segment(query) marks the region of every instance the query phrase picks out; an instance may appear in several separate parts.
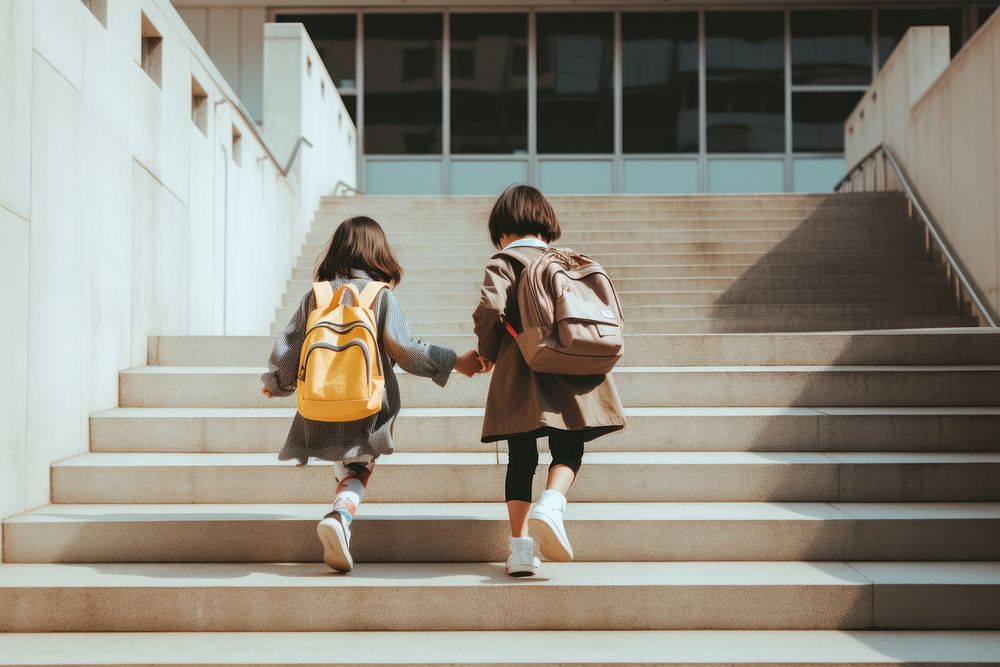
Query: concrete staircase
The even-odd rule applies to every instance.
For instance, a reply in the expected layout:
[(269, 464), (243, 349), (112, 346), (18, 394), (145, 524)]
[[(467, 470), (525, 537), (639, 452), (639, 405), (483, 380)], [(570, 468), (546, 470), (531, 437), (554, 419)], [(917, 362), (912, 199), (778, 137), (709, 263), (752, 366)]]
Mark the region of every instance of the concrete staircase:
[[(630, 333), (709, 333), (849, 330), (973, 326), (977, 321), (957, 303), (942, 266), (929, 259), (923, 227), (908, 219), (905, 200), (898, 194), (655, 197), (615, 196), (552, 198), (565, 235), (558, 243), (599, 257), (619, 287)], [(493, 253), (486, 227), (492, 197), (389, 197), (327, 198), (308, 237), (271, 331), (277, 334), (309, 288), (315, 260), (340, 220), (359, 214), (371, 215), (384, 226), (407, 272), (400, 295), (419, 295), (408, 308), (414, 331), (421, 334), (471, 334), (470, 311), (477, 302), (484, 260)]]
[[(976, 328), (836, 333), (629, 334), (625, 362), (614, 372), (631, 420), (627, 431), (594, 442), (571, 498), (567, 526), (579, 559), (573, 564), (546, 564), (539, 578), (514, 580), (502, 574), (507, 529), (502, 497), (503, 466), (477, 440), (488, 378), (454, 378), (443, 391), (425, 380), (401, 375), (404, 409), (396, 430), (400, 452), (380, 462), (356, 525), (353, 548), (359, 564), (351, 576), (333, 575), (322, 564), (314, 523), (327, 510), (335, 486), (329, 465), (280, 465), (275, 458), (293, 413), (293, 401), (260, 397), (258, 377), (272, 345), (271, 337), (161, 337), (150, 339), (148, 365), (121, 373), (120, 407), (92, 416), (90, 452), (52, 466), (52, 504), (4, 521), (0, 599), (0, 664), (380, 664), (937, 665), (1000, 664), (1000, 333)], [(473, 304), (484, 247), (465, 274), (410, 271), (399, 297), (414, 322), (428, 298)], [(874, 263), (860, 273), (812, 274), (816, 290), (932, 289), (945, 278), (921, 257), (908, 269), (878, 274)], [(737, 277), (757, 264), (699, 279), (713, 292), (732, 292), (726, 281), (756, 280), (744, 293), (768, 294), (772, 279), (801, 292), (789, 275)], [(428, 320), (420, 326), (431, 341), (464, 350), (474, 344), (458, 319), (434, 332)], [(942, 298), (936, 324), (969, 322)], [(691, 285), (659, 282), (630, 292), (682, 293)], [(411, 200), (412, 213), (432, 219), (433, 202)], [(880, 198), (849, 198), (857, 208), (891, 206)], [(701, 209), (718, 212), (728, 200), (701, 199)], [(667, 210), (670, 200), (637, 201), (636, 206)], [(874, 235), (869, 252), (883, 252), (887, 242)], [(898, 300), (902, 322), (917, 322)], [(700, 253), (686, 260), (701, 274)], [(725, 321), (701, 318), (698, 327)]]

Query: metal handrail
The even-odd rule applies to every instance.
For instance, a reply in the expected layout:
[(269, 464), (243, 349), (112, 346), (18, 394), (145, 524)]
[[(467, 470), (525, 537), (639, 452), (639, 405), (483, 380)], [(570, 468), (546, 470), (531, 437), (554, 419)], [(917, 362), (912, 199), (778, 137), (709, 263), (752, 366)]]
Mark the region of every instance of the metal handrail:
[(895, 173), (906, 197), (925, 225), (930, 235), (966, 294), (988, 327), (998, 327), (997, 319), (992, 311), (985, 303), (974, 283), (967, 276), (964, 266), (940, 231), (939, 226), (912, 185), (905, 171), (888, 144), (884, 142), (874, 148), (856, 163), (835, 186), (834, 190), (839, 191), (852, 180), (855, 174), (870, 160), (878, 154), (882, 153)]
[(342, 180), (338, 180), (338, 182), (333, 186), (333, 195), (339, 195), (342, 190), (356, 195), (364, 195), (363, 191), (349, 184)]

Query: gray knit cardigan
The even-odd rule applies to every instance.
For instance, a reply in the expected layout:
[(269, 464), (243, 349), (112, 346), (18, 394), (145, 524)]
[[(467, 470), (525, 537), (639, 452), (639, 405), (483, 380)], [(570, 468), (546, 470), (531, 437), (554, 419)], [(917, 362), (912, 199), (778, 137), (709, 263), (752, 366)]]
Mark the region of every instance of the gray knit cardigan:
[[(296, 459), (304, 465), (311, 456), (333, 462), (364, 456), (377, 456), (393, 453), (392, 427), (401, 407), (399, 384), (394, 371), (395, 363), (409, 374), (430, 378), (441, 387), (445, 386), (456, 363), (456, 354), (453, 350), (424, 343), (411, 337), (408, 325), (394, 293), (387, 289), (381, 291), (374, 304), (377, 323), (380, 354), (385, 380), (385, 389), (382, 407), (379, 413), (360, 421), (337, 423), (308, 420), (297, 412), (279, 457), (280, 461)], [(288, 326), (277, 338), (269, 360), (269, 371), (260, 378), (274, 396), (288, 396), (295, 392), (300, 352), (305, 336), (308, 315), (316, 306), (314, 293), (310, 290), (302, 299)], [(372, 279), (364, 272), (354, 272), (355, 278), (330, 281), (335, 290), (349, 281), (360, 290)]]

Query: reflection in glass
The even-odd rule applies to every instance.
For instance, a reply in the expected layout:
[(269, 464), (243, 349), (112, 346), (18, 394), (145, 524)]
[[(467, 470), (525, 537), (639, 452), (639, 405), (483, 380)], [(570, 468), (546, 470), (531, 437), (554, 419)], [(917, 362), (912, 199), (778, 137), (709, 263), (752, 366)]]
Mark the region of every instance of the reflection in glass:
[(871, 28), (872, 12), (865, 10), (839, 10), (835, 11), (796, 11), (791, 13), (792, 59), (792, 76), (794, 84), (832, 85), (869, 84), (872, 72)]
[(1000, 5), (996, 4), (985, 6), (981, 6), (977, 8), (977, 21), (978, 19), (977, 27), (982, 27), (992, 16)]
[(364, 17), (365, 35), (365, 71), (364, 94), (365, 151), (370, 154), (432, 154), (441, 152), (442, 104), (442, 35), (443, 19), (441, 14), (369, 14)]
[(623, 148), (626, 153), (698, 152), (698, 34), (697, 15), (693, 13), (660, 13), (626, 13), (622, 14), (623, 118)]
[(538, 147), (539, 153), (611, 153), (614, 148), (613, 136), (614, 108), (612, 82), (613, 50), (613, 15), (609, 13), (541, 13), (537, 15), (538, 73), (537, 98)]
[(797, 92), (793, 94), (792, 105), (793, 127), (793, 150), (799, 152), (839, 152), (844, 150), (844, 123), (864, 93), (860, 92)]
[(957, 9), (912, 9), (878, 10), (878, 46), (880, 66), (884, 64), (910, 27), (917, 26), (949, 26), (952, 57), (958, 52), (962, 43), (962, 10)]
[(282, 23), (302, 23), (318, 51), (325, 66), (338, 89), (354, 90), (356, 83), (356, 32), (357, 18), (355, 14), (278, 14), (276, 21)]
[(342, 100), (352, 121), (357, 125), (356, 104), (356, 95), (342, 95)]
[(707, 12), (706, 17), (706, 45), (707, 67), (706, 71), (707, 151), (712, 152), (784, 152), (784, 43), (783, 14), (779, 12)]
[(514, 153), (527, 151), (528, 94), (527, 89), (527, 15), (522, 13), (478, 14), (452, 14), (451, 19), (451, 147), (452, 153)]

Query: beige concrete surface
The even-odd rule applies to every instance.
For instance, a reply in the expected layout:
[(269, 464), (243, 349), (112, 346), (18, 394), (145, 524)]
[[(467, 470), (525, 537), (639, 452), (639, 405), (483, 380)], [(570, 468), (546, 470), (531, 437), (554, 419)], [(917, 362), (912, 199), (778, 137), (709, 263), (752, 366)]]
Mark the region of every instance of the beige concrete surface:
[(991, 664), (1000, 659), (1000, 636), (994, 632), (804, 631), (744, 631), (564, 632), (538, 631), (530, 632), (434, 632), (412, 633), (372, 632), (350, 633), (174, 633), (8, 634), (0, 636), (0, 665), (128, 664), (192, 665), (213, 664), (241, 665), (286, 664), (373, 666), (407, 664), (424, 666), (459, 663), (488, 667), (531, 663), (556, 664), (620, 665), (624, 664), (717, 667), (800, 665), (815, 667), (856, 667), (918, 663), (927, 667), (950, 665)]
[[(932, 560), (981, 560), (991, 558), (1000, 548), (1000, 506), (995, 503), (703, 503), (571, 503), (566, 526), (579, 563), (602, 561), (632, 564), (639, 561)], [(322, 550), (315, 533), (316, 522), (330, 510), (330, 504), (146, 505), (62, 505), (45, 507), (7, 520), (4, 558), (7, 563), (226, 562), (319, 562)], [(370, 503), (362, 505), (353, 532), (352, 553), (358, 562), (489, 562), (506, 558), (508, 526), (499, 488), (492, 503)]]

